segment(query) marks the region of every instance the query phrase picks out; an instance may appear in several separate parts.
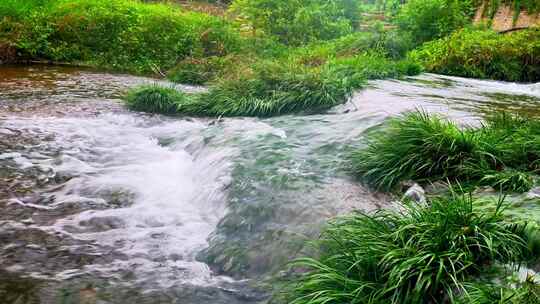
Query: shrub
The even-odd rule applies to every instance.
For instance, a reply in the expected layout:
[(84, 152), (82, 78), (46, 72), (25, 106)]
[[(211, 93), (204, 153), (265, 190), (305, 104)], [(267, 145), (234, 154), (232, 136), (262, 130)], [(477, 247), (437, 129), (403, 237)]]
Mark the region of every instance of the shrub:
[(464, 26), (470, 23), (475, 7), (471, 1), (453, 0), (409, 0), (401, 9), (397, 17), (397, 24), (402, 31), (411, 33), (418, 43), (422, 43), (437, 38), (443, 37)]
[[(157, 69), (166, 70), (172, 67), (179, 61), (188, 56), (202, 57), (223, 55), (237, 49), (240, 44), (240, 37), (225, 20), (205, 14), (181, 11), (177, 6), (166, 4), (148, 4), (133, 0), (85, 0), (77, 1), (57, 0), (51, 2), (42, 9), (34, 9), (29, 11), (22, 20), (22, 24), (13, 35), (13, 43), (23, 52), (34, 58), (42, 58), (55, 61), (82, 62), (104, 67), (139, 72), (151, 72)], [(24, 0), (10, 0), (24, 4)]]
[(364, 79), (374, 79), (397, 78), (404, 75), (415, 75), (420, 73), (421, 67), (415, 62), (405, 60), (397, 62), (389, 59), (382, 55), (377, 53), (368, 53), (362, 55), (345, 58), (341, 58), (330, 62), (329, 64), (335, 68), (338, 74), (344, 77)]
[(41, 9), (53, 0), (27, 0), (23, 1), (19, 0), (4, 0), (0, 2), (0, 20), (1, 22), (4, 18), (8, 18), (14, 20), (19, 20), (23, 18), (27, 14), (31, 12), (32, 10)]
[(505, 191), (526, 192), (533, 184), (531, 173), (538, 172), (540, 161), (540, 134), (539, 123), (533, 119), (501, 114), (486, 118), (487, 122), (481, 128), (460, 128), (453, 123), (424, 112), (413, 112), (392, 120), (380, 129), (368, 134), (366, 146), (353, 153), (351, 160), (353, 172), (368, 184), (380, 190), (393, 190), (401, 181), (410, 180), (421, 182), (432, 182), (442, 180), (447, 180), (470, 184), (486, 184)]
[(464, 291), (464, 283), (475, 277), (494, 262), (521, 264), (529, 253), (524, 236), (525, 226), (506, 223), (501, 212), (502, 199), (494, 212), (488, 214), (473, 207), (471, 196), (455, 196), (434, 198), (426, 208), (416, 205), (408, 206), (405, 214), (382, 211), (373, 215), (358, 213), (332, 221), (317, 243), (316, 258), (301, 258), (293, 264), (308, 272), (298, 274), (289, 291), (289, 304), (347, 303), (443, 303), (455, 301)]
[(489, 172), (485, 173), (484, 177), (480, 181), (480, 182), (488, 185), (494, 188), (494, 189), (506, 192), (524, 192), (528, 191), (533, 187), (534, 183), (533, 177), (531, 174), (514, 170), (505, 170), (501, 171), (497, 171)]
[(348, 0), (335, 0), (329, 1), (313, 0), (235, 0), (231, 6), (231, 10), (247, 20), (251, 26), (255, 31), (260, 30), (269, 35), (274, 35), (282, 42), (291, 45), (298, 45), (317, 40), (321, 40), (332, 39), (352, 32), (353, 24), (357, 9), (357, 2)]
[(503, 112), (488, 116), (483, 126), (479, 131), (483, 139), (484, 144), (482, 149), (488, 153), (497, 156), (502, 165), (512, 167), (525, 172), (537, 172), (540, 168), (540, 121), (533, 118), (513, 115)]
[(427, 43), (417, 50), (410, 53), (410, 58), (419, 62), (429, 71), (442, 74), (478, 78), (486, 78), (510, 81), (518, 81), (535, 82), (540, 80), (540, 29), (524, 30), (503, 35), (492, 31), (472, 30), (465, 29), (457, 32), (445, 38)]

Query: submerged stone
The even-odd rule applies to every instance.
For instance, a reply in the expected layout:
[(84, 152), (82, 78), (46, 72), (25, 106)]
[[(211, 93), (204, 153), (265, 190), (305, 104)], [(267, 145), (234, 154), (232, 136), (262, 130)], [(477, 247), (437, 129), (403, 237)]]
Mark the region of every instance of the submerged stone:
[(408, 200), (422, 205), (426, 205), (427, 203), (424, 187), (423, 189), (419, 184), (415, 183), (406, 191), (402, 198), (402, 200)]

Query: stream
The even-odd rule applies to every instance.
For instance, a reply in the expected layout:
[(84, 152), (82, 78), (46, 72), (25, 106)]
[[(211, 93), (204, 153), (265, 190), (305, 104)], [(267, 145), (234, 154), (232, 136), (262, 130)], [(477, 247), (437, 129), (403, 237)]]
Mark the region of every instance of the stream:
[[(327, 219), (356, 209), (371, 211), (392, 206), (393, 197), (371, 192), (349, 176), (346, 169), (346, 157), (353, 149), (361, 146), (362, 134), (403, 112), (419, 108), (447, 116), (464, 124), (478, 124), (486, 113), (497, 109), (540, 116), (540, 84), (518, 84), (425, 74), (400, 80), (373, 81), (350, 102), (321, 115), (291, 115), (265, 119), (247, 118), (203, 119), (170, 117), (129, 112), (119, 99), (130, 86), (156, 81), (147, 78), (64, 67), (36, 66), (14, 67), (0, 67), (0, 242), (0, 304), (25, 303), (146, 304), (261, 303), (268, 299), (267, 285), (285, 272), (287, 263), (305, 249), (305, 241), (316, 236)], [(196, 92), (205, 88), (179, 86), (183, 91)]]

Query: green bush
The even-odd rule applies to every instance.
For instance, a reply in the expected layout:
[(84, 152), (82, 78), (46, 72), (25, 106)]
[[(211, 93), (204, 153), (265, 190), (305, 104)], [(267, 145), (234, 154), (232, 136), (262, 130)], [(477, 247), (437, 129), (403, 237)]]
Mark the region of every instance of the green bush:
[(352, 79), (359, 78), (360, 80), (367, 79), (374, 79), (397, 78), (404, 75), (415, 75), (420, 73), (421, 69), (420, 65), (415, 62), (406, 60), (398, 61), (393, 61), (378, 53), (368, 53), (362, 55), (351, 57), (338, 59), (330, 62), (329, 65), (334, 67), (339, 75), (343, 77), (347, 77)]
[(380, 190), (393, 190), (401, 181), (412, 180), (424, 183), (449, 180), (469, 184), (486, 184), (505, 191), (526, 191), (532, 187), (531, 173), (536, 173), (540, 167), (540, 134), (539, 123), (533, 119), (516, 117), (503, 114), (487, 118), (487, 123), (479, 128), (460, 128), (453, 123), (423, 112), (413, 112), (391, 120), (382, 128), (369, 134), (366, 146), (353, 153), (351, 160), (353, 172), (368, 184)]
[(292, 49), (289, 53), (289, 58), (297, 63), (312, 66), (319, 66), (324, 64), (333, 59), (344, 59), (369, 53), (377, 53), (389, 59), (396, 60), (404, 58), (406, 54), (412, 47), (412, 43), (407, 35), (404, 36), (394, 31), (386, 31), (384, 32), (359, 32), (355, 33), (329, 41), (324, 41), (310, 44), (304, 47)]
[(505, 34), (499, 34), (493, 31), (471, 30), (461, 30), (445, 38), (427, 43), (417, 50), (410, 53), (410, 58), (421, 63), (427, 71), (443, 74), (476, 78), (486, 78), (510, 81), (518, 81), (535, 82), (540, 81), (540, 29), (531, 29)]
[(470, 23), (475, 7), (471, 1), (455, 0), (409, 0), (401, 9), (397, 17), (397, 24), (402, 31), (411, 33), (418, 43), (421, 43), (445, 36), (462, 27)]
[(301, 258), (293, 264), (303, 270), (290, 285), (288, 304), (350, 303), (389, 303), (402, 304), (433, 303), (451, 303), (463, 294), (466, 283), (480, 274), (494, 262), (522, 264), (529, 253), (525, 226), (505, 222), (500, 201), (496, 210), (490, 213), (474, 208), (471, 196), (454, 196), (431, 199), (429, 207), (422, 207), (416, 204), (408, 207), (405, 213), (382, 211), (373, 215), (359, 213), (332, 221), (316, 243), (318, 249), (314, 258)]
[(276, 36), (281, 42), (291, 45), (300, 45), (311, 41), (332, 39), (352, 32), (354, 22), (357, 15), (357, 2), (349, 0), (333, 0), (329, 1), (317, 0), (235, 0), (230, 7), (232, 11), (248, 21), (254, 31), (261, 31), (266, 34)]
[(28, 0), (24, 1), (18, 0), (4, 0), (0, 2), (0, 22), (5, 18), (11, 20), (9, 21), (19, 20), (23, 18), (33, 10), (41, 9), (45, 7), (49, 3), (54, 0)]
[[(41, 58), (49, 60), (71, 62), (83, 62), (98, 66), (144, 73), (160, 70), (167, 70), (187, 56), (196, 57), (221, 56), (238, 49), (240, 42), (239, 36), (225, 20), (206, 14), (181, 11), (177, 6), (166, 4), (154, 4), (144, 3), (134, 0), (82, 0), (78, 1), (56, 0), (41, 9), (31, 9), (22, 19), (16, 33), (12, 33), (13, 41), (20, 51), (33, 58)], [(10, 0), (22, 5), (26, 0)]]
[(513, 170), (505, 170), (501, 171), (486, 172), (484, 176), (480, 181), (480, 183), (486, 184), (494, 188), (494, 189), (506, 192), (524, 192), (528, 191), (533, 187), (534, 183), (533, 177), (530, 173)]

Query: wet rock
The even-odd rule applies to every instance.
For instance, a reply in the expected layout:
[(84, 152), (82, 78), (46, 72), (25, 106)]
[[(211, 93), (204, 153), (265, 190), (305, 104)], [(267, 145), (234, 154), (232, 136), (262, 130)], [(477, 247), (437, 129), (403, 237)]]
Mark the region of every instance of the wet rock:
[(424, 188), (426, 193), (431, 194), (441, 194), (447, 192), (449, 189), (449, 184), (445, 182), (440, 181), (436, 181), (438, 182), (431, 183), (425, 186)]
[(526, 199), (539, 199), (540, 197), (540, 187), (537, 187), (533, 188), (528, 192), (526, 194)]
[(29, 219), (25, 219), (20, 222), (24, 224), (26, 225), (30, 225), (34, 224), (34, 222), (32, 218), (27, 218)]
[(104, 217), (95, 217), (88, 220), (81, 221), (79, 224), (84, 227), (85, 227), (84, 232), (99, 232), (111, 230), (120, 228), (124, 226), (124, 222), (120, 218), (112, 216), (108, 216)]
[(422, 205), (426, 205), (428, 203), (427, 202), (425, 194), (425, 190), (419, 185), (415, 183), (415, 184), (410, 187), (405, 193), (402, 198), (402, 200), (407, 200), (412, 201), (418, 203)]
[(488, 195), (494, 195), (498, 193), (493, 187), (487, 186), (483, 186), (481, 187), (477, 187), (472, 194), (481, 196)]

